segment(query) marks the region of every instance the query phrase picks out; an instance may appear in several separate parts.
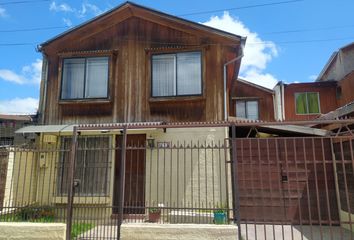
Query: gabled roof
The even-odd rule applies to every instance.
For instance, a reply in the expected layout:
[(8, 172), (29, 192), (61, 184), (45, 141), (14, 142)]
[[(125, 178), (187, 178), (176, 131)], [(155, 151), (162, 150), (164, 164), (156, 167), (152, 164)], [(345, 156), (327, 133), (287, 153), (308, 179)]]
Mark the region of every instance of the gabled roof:
[(67, 35), (76, 31), (76, 30), (84, 28), (94, 22), (106, 19), (108, 17), (114, 14), (117, 14), (122, 11), (128, 11), (131, 16), (139, 16), (139, 11), (143, 11), (151, 13), (163, 19), (172, 21), (194, 28), (195, 30), (199, 30), (203, 31), (207, 33), (216, 35), (233, 40), (241, 41), (245, 41), (246, 38), (242, 37), (241, 36), (224, 31), (191, 21), (175, 16), (166, 13), (150, 8), (128, 1), (96, 17), (66, 31), (40, 44), (38, 47), (39, 51), (43, 47)]
[(322, 78), (327, 71), (328, 71), (332, 64), (334, 62), (341, 52), (344, 52), (349, 49), (353, 47), (354, 47), (354, 42), (351, 43), (346, 45), (342, 47), (337, 51), (333, 52), (329, 59), (322, 70), (321, 71), (316, 80), (317, 81), (321, 81)]
[(272, 94), (275, 92), (272, 90), (262, 86), (248, 81), (241, 78), (238, 78), (237, 81), (242, 83), (245, 84), (250, 85), (248, 86), (254, 87), (262, 91), (264, 91)]

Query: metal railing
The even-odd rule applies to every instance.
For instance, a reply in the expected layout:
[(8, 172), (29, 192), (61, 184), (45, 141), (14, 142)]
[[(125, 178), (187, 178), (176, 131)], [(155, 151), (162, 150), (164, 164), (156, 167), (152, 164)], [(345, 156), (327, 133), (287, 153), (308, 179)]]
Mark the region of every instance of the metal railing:
[[(135, 223), (152, 224), (224, 224), (238, 225), (232, 239), (354, 239), (354, 177), (353, 136), (346, 131), (346, 136), (334, 136), (317, 137), (311, 136), (283, 137), (271, 135), (267, 137), (237, 138), (239, 127), (251, 129), (260, 125), (278, 125), (283, 123), (219, 123), (108, 125), (88, 125), (76, 127), (72, 136), (40, 135), (36, 145), (0, 148), (0, 222), (67, 222), (67, 239), (121, 239), (121, 226)], [(354, 124), (348, 120), (324, 123)]]

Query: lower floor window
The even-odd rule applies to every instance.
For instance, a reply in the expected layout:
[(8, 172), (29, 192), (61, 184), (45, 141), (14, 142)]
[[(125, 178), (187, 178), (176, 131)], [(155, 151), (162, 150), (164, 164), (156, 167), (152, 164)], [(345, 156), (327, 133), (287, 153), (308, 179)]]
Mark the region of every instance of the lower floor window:
[(258, 120), (259, 118), (258, 100), (237, 100), (236, 103), (236, 117), (245, 118), (245, 119)]
[[(75, 189), (75, 196), (106, 196), (109, 192), (111, 165), (109, 150), (109, 137), (86, 137), (78, 137), (78, 149), (76, 153), (74, 179), (78, 182), (78, 186)], [(72, 139), (71, 137), (62, 137), (61, 142), (62, 149), (57, 169), (58, 174), (57, 185), (57, 195), (66, 195), (68, 192), (69, 177), (68, 175), (69, 171), (70, 151)]]

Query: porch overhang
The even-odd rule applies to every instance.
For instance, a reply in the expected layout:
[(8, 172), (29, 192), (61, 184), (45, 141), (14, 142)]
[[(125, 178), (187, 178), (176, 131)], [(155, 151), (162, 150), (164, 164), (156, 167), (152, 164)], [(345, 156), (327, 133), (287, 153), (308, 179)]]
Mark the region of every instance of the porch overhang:
[[(80, 125), (78, 124), (69, 124), (67, 125), (35, 125), (27, 126), (19, 129), (14, 133), (19, 134), (30, 134), (34, 133), (41, 134), (68, 134), (73, 133), (74, 127), (78, 127)], [(113, 130), (112, 129), (106, 130), (108, 131), (102, 130), (85, 130), (85, 132), (92, 132), (104, 133), (120, 131), (122, 129), (118, 128)], [(128, 132), (141, 131), (154, 131), (158, 129), (156, 128), (140, 128), (138, 129), (128, 129)], [(161, 122), (151, 122), (151, 124), (161, 124)]]

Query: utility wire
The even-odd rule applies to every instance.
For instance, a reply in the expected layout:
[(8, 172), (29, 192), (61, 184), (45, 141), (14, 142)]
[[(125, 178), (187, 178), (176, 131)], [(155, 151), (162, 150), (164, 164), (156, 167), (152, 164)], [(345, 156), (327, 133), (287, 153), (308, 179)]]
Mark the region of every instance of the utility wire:
[[(249, 42), (245, 44), (248, 45), (260, 45), (258, 44), (267, 45), (272, 45), (277, 44), (275, 45), (286, 44), (298, 44), (307, 43), (326, 42), (335, 41), (346, 40), (350, 40), (348, 39), (354, 40), (354, 37), (347, 37), (345, 38), (339, 38), (323, 39), (303, 40), (290, 41), (276, 42)], [(166, 45), (176, 45), (188, 47), (198, 46), (200, 45), (182, 44), (184, 43), (174, 42), (168, 42), (148, 41), (144, 40), (129, 39), (125, 39), (120, 41), (129, 41), (129, 40), (148, 43)], [(0, 47), (3, 46), (16, 46), (37, 45), (41, 43), (39, 43), (0, 43)], [(217, 44), (206, 44), (209, 45), (219, 45)]]
[(193, 12), (184, 14), (176, 15), (179, 16), (187, 16), (204, 14), (217, 12), (230, 11), (234, 10), (245, 9), (261, 7), (278, 5), (292, 3), (305, 1), (303, 0), (288, 0), (290, 1), (275, 2), (269, 3), (259, 4), (244, 6), (237, 7), (231, 8), (220, 9), (216, 10), (203, 11), (197, 12)]
[(21, 32), (38, 31), (43, 30), (58, 29), (67, 28), (69, 27), (61, 26), (54, 26), (52, 27), (38, 27), (32, 28), (16, 29), (4, 30), (0, 30), (0, 32), (4, 33)]
[(281, 31), (267, 32), (263, 33), (261, 32), (258, 34), (263, 35), (272, 35), (281, 34), (294, 33), (307, 32), (311, 32), (327, 30), (340, 29), (349, 28), (353, 28), (354, 26), (354, 25), (343, 25), (341, 26), (324, 27), (318, 28), (313, 28), (303, 29), (285, 30)]
[(24, 0), (22, 1), (14, 1), (4, 2), (0, 2), (0, 6), (10, 5), (21, 4), (35, 3), (42, 2), (48, 2), (52, 0)]

